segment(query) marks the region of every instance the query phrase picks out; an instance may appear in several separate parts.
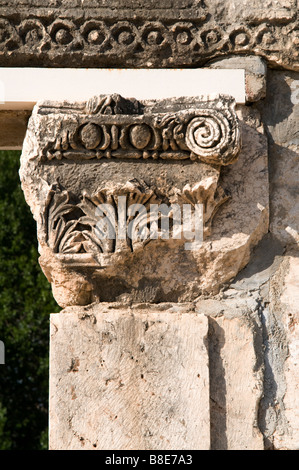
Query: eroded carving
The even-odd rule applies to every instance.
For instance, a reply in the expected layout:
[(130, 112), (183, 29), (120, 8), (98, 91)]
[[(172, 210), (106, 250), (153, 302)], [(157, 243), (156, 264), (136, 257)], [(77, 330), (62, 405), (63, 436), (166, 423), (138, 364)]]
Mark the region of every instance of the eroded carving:
[(192, 65), (201, 66), (209, 60), (221, 55), (250, 53), (262, 56), (271, 63), (289, 68), (298, 69), (298, 31), (297, 10), (295, 2), (284, 3), (269, 1), (267, 6), (260, 7), (260, 2), (248, 2), (244, 5), (234, 1), (225, 6), (217, 0), (209, 2), (190, 2), (182, 3), (170, 2), (171, 7), (159, 6), (144, 2), (140, 2), (133, 8), (134, 3), (122, 5), (117, 2), (114, 7), (102, 3), (78, 5), (66, 10), (58, 4), (50, 8), (42, 2), (36, 2), (34, 9), (29, 2), (30, 14), (24, 3), (15, 7), (3, 5), (0, 9), (1, 32), (0, 37), (0, 57), (4, 64), (24, 66), (33, 63), (38, 66), (41, 56), (45, 65), (52, 66), (54, 57), (56, 65), (65, 66), (66, 57), (70, 66), (114, 66), (178, 67)]
[[(192, 187), (188, 184), (184, 186), (183, 191), (176, 191), (168, 212), (161, 212), (162, 199), (157, 196), (154, 191), (149, 188), (144, 181), (132, 180), (122, 187), (115, 185), (109, 188), (103, 188), (91, 195), (84, 191), (79, 198), (64, 190), (57, 184), (52, 186), (47, 197), (47, 203), (43, 216), (45, 223), (45, 238), (48, 246), (54, 254), (58, 253), (62, 255), (88, 253), (96, 256), (85, 259), (86, 265), (92, 260), (92, 266), (97, 262), (101, 266), (101, 259), (97, 255), (103, 253), (132, 252), (143, 247), (148, 243), (158, 238), (165, 239), (174, 237), (178, 239), (183, 236), (182, 227), (182, 208), (184, 204), (189, 204), (193, 208), (198, 204), (203, 205), (203, 234), (205, 238), (211, 234), (211, 227), (213, 219), (221, 205), (231, 197), (223, 190), (216, 176), (206, 178)], [(166, 234), (161, 225), (161, 221), (164, 217), (169, 219)], [(153, 222), (157, 223), (157, 231), (156, 236), (151, 232)], [(77, 261), (82, 265), (82, 259), (77, 256)]]
[[(147, 158), (173, 160), (183, 160), (188, 159), (223, 165), (231, 164), (235, 160), (240, 148), (240, 136), (234, 109), (234, 101), (226, 96), (217, 108), (213, 99), (203, 102), (197, 107), (172, 113), (130, 114), (124, 114), (125, 103), (120, 96), (101, 96), (93, 99), (87, 103), (85, 111), (81, 113), (77, 111), (75, 119), (71, 116), (63, 121), (59, 134), (54, 142), (49, 141), (42, 151), (41, 157), (50, 160), (54, 159), (85, 160), (106, 158), (131, 159)], [(125, 112), (134, 110), (132, 103)]]
[[(145, 185), (133, 180), (121, 188), (114, 187), (110, 188), (104, 188), (91, 195), (84, 191), (80, 198), (72, 198), (71, 193), (58, 187), (50, 189), (49, 205), (45, 209), (46, 216), (47, 242), (53, 253), (67, 254), (92, 253), (90, 254), (110, 253), (121, 251), (134, 251), (137, 244), (138, 248), (141, 241), (137, 233), (147, 226), (150, 216), (150, 204), (160, 204), (153, 191)], [(131, 215), (124, 213), (124, 240), (118, 237), (118, 229), (121, 222), (119, 216), (119, 198), (122, 198), (122, 203), (128, 208), (136, 204), (141, 204), (147, 210), (145, 214), (137, 211)], [(148, 235), (142, 239), (142, 247), (151, 240)], [(136, 236), (132, 233), (128, 237), (128, 227), (131, 223), (131, 232), (136, 230)], [(105, 223), (100, 223), (105, 216)]]
[[(121, 299), (159, 302), (168, 300), (179, 301), (191, 300), (203, 294), (216, 292), (244, 266), (250, 254), (250, 248), (267, 229), (268, 212), (267, 205), (259, 196), (260, 181), (267, 175), (265, 149), (256, 147), (262, 140), (261, 135), (256, 140), (257, 144), (246, 142), (246, 133), (242, 135), (246, 151), (240, 154), (241, 144), (240, 124), (235, 111), (235, 103), (231, 97), (219, 96), (170, 100), (164, 113), (163, 102), (139, 102), (112, 95), (95, 97), (84, 103), (56, 103), (46, 102), (35, 107), (29, 125), (23, 149), (20, 172), (24, 193), (36, 219), (41, 257), (40, 263), (52, 286), (55, 297), (60, 305), (83, 304), (100, 300), (107, 301)], [(258, 199), (258, 203), (252, 199), (252, 190)], [(186, 222), (192, 224), (185, 230)], [(241, 203), (241, 217), (238, 208)]]

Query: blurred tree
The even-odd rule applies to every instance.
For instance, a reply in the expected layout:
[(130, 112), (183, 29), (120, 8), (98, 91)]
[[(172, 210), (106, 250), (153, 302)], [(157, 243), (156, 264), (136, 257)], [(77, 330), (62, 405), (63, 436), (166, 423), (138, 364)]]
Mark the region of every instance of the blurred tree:
[(48, 384), (49, 314), (60, 310), (52, 296), (50, 286), (39, 266), (36, 236), (36, 225), (22, 193), (18, 174), (20, 155), (19, 151), (0, 151), (0, 339), (5, 343), (5, 365), (0, 365), (0, 450), (34, 450), (47, 449), (48, 399)]

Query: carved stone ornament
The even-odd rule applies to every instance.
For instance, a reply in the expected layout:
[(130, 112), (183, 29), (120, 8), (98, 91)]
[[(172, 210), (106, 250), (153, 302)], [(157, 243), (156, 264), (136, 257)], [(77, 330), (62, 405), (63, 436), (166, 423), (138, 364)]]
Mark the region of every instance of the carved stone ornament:
[(271, 64), (281, 66), (298, 71), (298, 12), (296, 0), (268, 0), (264, 3), (257, 0), (231, 0), (227, 3), (220, 0), (165, 0), (159, 3), (148, 0), (135, 1), (101, 0), (71, 0), (66, 3), (59, 0), (2, 0), (0, 6), (0, 66), (41, 66), (62, 67), (67, 63), (69, 67), (166, 67), (199, 66), (216, 57), (231, 54), (254, 54), (265, 58)]
[(265, 179), (266, 165), (265, 151), (260, 137), (255, 145), (247, 143), (248, 132), (242, 137), (245, 154), (241, 148), (241, 131), (245, 124), (238, 121), (233, 98), (223, 95), (144, 102), (124, 98), (118, 95), (96, 96), (84, 103), (70, 103), (42, 102), (35, 107), (28, 128), (23, 148), (20, 173), (25, 196), (37, 223), (41, 267), (51, 283), (56, 300), (63, 307), (70, 305), (84, 305), (97, 301), (190, 301), (200, 296), (216, 292), (248, 262), (250, 250), (266, 231), (268, 218), (267, 200), (260, 195), (261, 179)]
[[(105, 158), (128, 159), (198, 160), (219, 165), (226, 165), (232, 163), (236, 158), (239, 148), (239, 130), (234, 112), (234, 104), (232, 100), (226, 99), (218, 110), (214, 101), (198, 103), (197, 106), (172, 112), (163, 113), (148, 112), (136, 103), (125, 100), (119, 95), (96, 97), (88, 101), (85, 108), (69, 108), (61, 127), (61, 114), (58, 112), (55, 118), (59, 132), (55, 132), (55, 138), (52, 142), (53, 128), (45, 137), (47, 142), (41, 153), (41, 160), (64, 159), (81, 161)], [(45, 103), (40, 113), (52, 113), (57, 110), (50, 104)]]

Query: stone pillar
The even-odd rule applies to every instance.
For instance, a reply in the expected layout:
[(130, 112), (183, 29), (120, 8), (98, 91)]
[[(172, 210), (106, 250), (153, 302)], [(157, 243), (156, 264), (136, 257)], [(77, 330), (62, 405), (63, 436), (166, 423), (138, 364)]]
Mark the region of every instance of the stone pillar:
[(209, 380), (208, 353), (207, 348), (208, 318), (184, 308), (149, 306), (140, 305), (135, 308), (99, 304), (90, 308), (73, 308), (66, 312), (51, 316), (50, 395), (50, 444), (52, 449), (173, 449), (202, 449), (210, 449)]
[(236, 110), (234, 99), (224, 95), (152, 101), (139, 101), (115, 95), (102, 95), (81, 103), (44, 102), (36, 106), (30, 119), (22, 154), (20, 175), (25, 196), (36, 220), (40, 252), (40, 265), (52, 286), (53, 294), (63, 311), (51, 316), (50, 398), (50, 449), (222, 449), (263, 448), (263, 440), (257, 425), (257, 409), (262, 393), (262, 362), (256, 345), (260, 339), (260, 324), (254, 300), (240, 298), (237, 302), (222, 294), (223, 289), (249, 261), (251, 250), (268, 231), (268, 185), (266, 140), (257, 113), (243, 107)]

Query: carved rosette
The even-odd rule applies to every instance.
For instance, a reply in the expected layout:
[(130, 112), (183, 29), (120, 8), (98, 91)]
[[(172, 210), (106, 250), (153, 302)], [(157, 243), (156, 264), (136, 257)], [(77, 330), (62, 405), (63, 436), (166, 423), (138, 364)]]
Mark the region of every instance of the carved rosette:
[[(283, 2), (272, 2), (272, 9), (246, 1), (243, 14), (237, 13), (240, 8), (229, 7), (221, 9), (220, 17), (209, 12), (205, 2), (195, 1), (168, 2), (158, 5), (153, 2), (143, 2), (139, 5), (131, 4), (121, 5), (115, 0), (106, 7), (100, 2), (84, 2), (84, 9), (78, 6), (74, 9), (63, 7), (60, 2), (51, 2), (50, 8), (45, 8), (44, 2), (35, 1), (33, 6), (29, 0), (23, 0), (21, 5), (14, 6), (6, 0), (0, 6), (0, 60), (6, 66), (39, 66), (41, 57), (44, 65), (52, 66), (54, 57), (56, 66), (65, 66), (65, 60), (72, 66), (81, 67), (108, 66), (161, 67), (200, 66), (215, 57), (234, 54), (256, 54), (275, 64), (298, 70), (298, 10), (295, 0), (290, 0), (287, 7)], [(217, 12), (217, 8), (213, 3), (209, 6)]]

